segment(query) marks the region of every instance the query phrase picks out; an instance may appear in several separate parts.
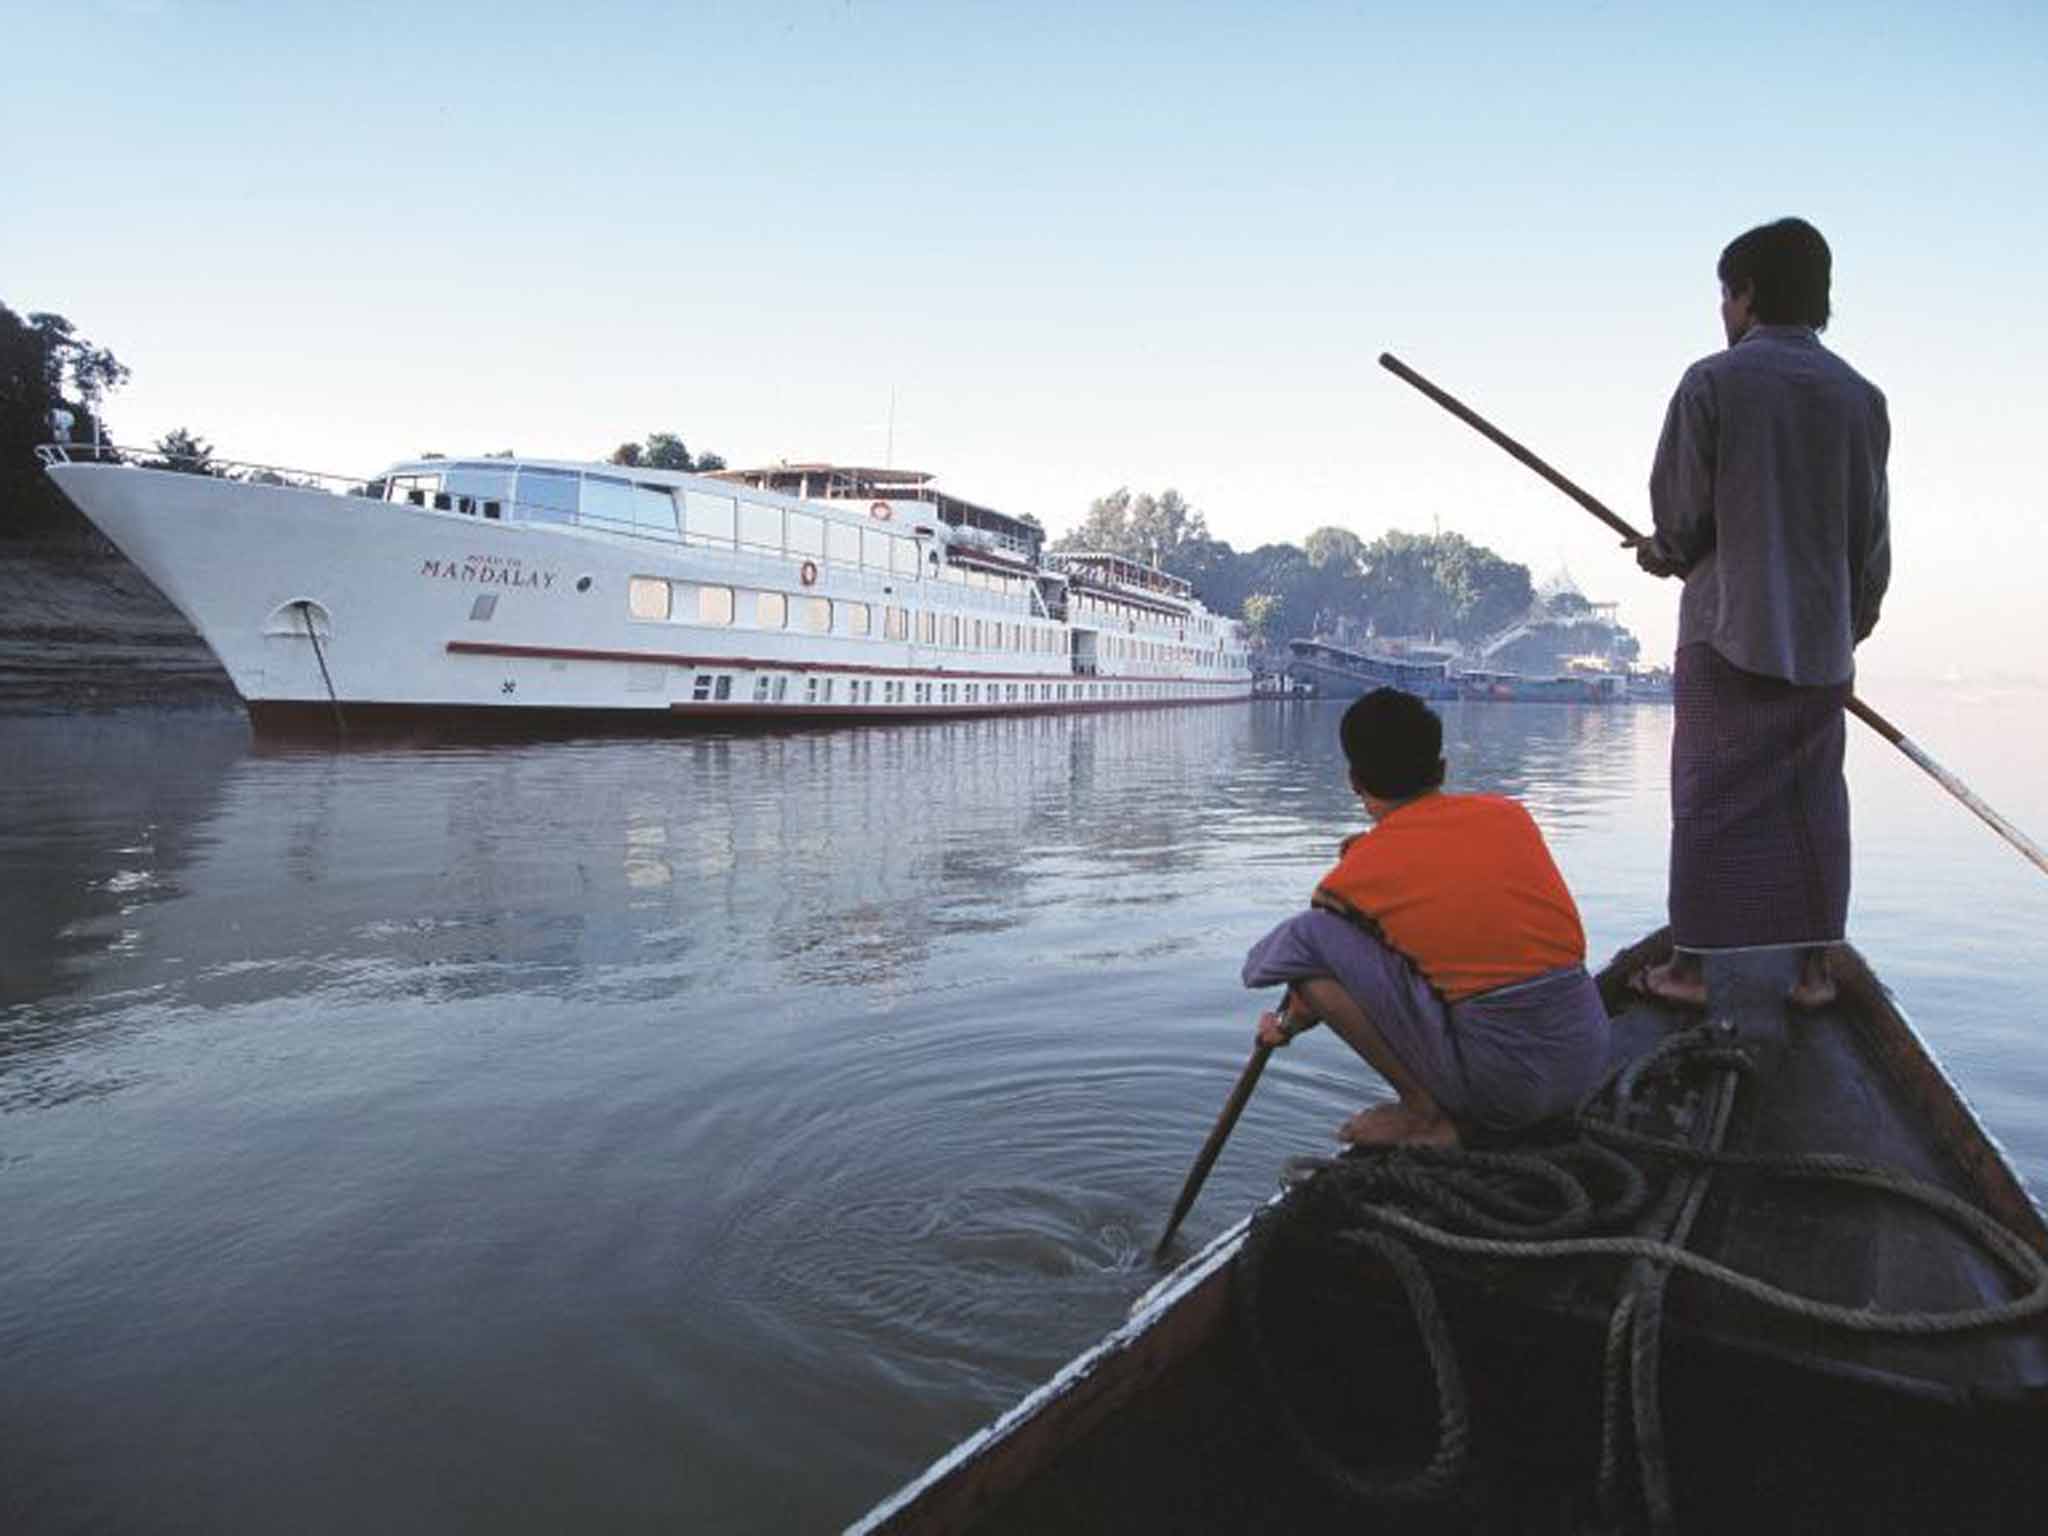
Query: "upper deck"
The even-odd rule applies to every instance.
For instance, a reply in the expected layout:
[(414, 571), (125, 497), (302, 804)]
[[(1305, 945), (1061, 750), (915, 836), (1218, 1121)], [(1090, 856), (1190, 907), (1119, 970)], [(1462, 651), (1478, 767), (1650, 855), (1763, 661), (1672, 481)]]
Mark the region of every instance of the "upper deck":
[(1034, 518), (1012, 516), (936, 489), (933, 475), (922, 471), (842, 465), (818, 462), (716, 471), (713, 478), (773, 492), (804, 501), (847, 502), (864, 510), (879, 502), (895, 509), (905, 502), (930, 509), (930, 515), (953, 530), (972, 531), (962, 543), (992, 548), (1034, 567), (1038, 564), (1046, 532)]

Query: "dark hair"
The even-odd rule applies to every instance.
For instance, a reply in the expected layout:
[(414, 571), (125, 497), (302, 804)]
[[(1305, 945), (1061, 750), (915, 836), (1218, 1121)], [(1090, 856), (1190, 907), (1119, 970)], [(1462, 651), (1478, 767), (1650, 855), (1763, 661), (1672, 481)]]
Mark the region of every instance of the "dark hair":
[(1717, 265), (1717, 276), (1733, 295), (1749, 290), (1755, 319), (1766, 324), (1801, 324), (1824, 330), (1830, 317), (1831, 251), (1818, 229), (1800, 218), (1785, 218), (1747, 231), (1724, 248)]
[(1420, 698), (1393, 688), (1380, 688), (1366, 694), (1348, 708), (1340, 723), (1340, 740), (1355, 784), (1381, 800), (1402, 800), (1441, 785), (1444, 777), (1441, 721)]

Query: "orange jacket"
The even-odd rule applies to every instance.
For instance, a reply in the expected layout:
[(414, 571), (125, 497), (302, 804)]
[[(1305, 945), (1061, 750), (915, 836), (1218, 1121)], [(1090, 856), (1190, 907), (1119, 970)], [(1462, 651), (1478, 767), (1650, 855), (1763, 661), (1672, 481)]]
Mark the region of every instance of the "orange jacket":
[(1518, 802), (1502, 796), (1435, 792), (1403, 805), (1345, 844), (1338, 863), (1317, 887), (1312, 903), (1364, 923), (1415, 964), (1432, 986), (1451, 1002), (1585, 961), (1585, 937), (1578, 911), (1532, 817)]

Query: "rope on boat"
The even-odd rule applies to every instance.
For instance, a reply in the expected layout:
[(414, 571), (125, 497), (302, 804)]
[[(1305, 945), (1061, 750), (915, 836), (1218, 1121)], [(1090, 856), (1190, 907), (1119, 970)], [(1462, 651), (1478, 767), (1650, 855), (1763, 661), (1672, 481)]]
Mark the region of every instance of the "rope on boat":
[(312, 644), (329, 698), (338, 732), (344, 738), (347, 734), (347, 728), (320, 642), (313, 622), (311, 602), (302, 601), (298, 604), (305, 626), (307, 635)]
[[(1611, 1092), (1617, 1119), (1633, 1113), (1635, 1092), (1652, 1074), (1708, 1066), (1746, 1071), (1748, 1060), (1705, 1026), (1675, 1035), (1603, 1086), (1574, 1120), (1577, 1140), (1514, 1153), (1398, 1147), (1292, 1163), (1289, 1198), (1255, 1218), (1238, 1261), (1238, 1315), (1279, 1423), (1307, 1465), (1345, 1491), (1371, 1502), (1421, 1502), (1448, 1496), (1467, 1458), (1470, 1424), (1456, 1360), (1427, 1271), (1390, 1258), (1410, 1242), (1469, 1257), (1520, 1262), (1597, 1258), (1632, 1259), (1631, 1283), (1617, 1304), (1605, 1341), (1601, 1502), (1611, 1510), (1617, 1472), (1621, 1394), (1628, 1387), (1644, 1498), (1653, 1530), (1672, 1524), (1657, 1402), (1663, 1290), (1671, 1270), (1679, 1269), (1815, 1325), (1869, 1335), (1946, 1336), (2001, 1326), (2048, 1313), (2048, 1260), (1990, 1217), (1951, 1193), (1884, 1167), (1834, 1155), (1766, 1156), (1696, 1148), (1596, 1118), (1590, 1107)], [(1648, 1176), (1626, 1153), (1692, 1170), (1852, 1185), (1920, 1205), (1976, 1241), (2025, 1288), (2012, 1299), (1950, 1311), (1885, 1311), (1827, 1303), (1761, 1281), (1669, 1241), (1609, 1234), (1635, 1220), (1648, 1200)], [(1440, 1420), (1437, 1451), (1422, 1469), (1404, 1477), (1346, 1469), (1316, 1443), (1281, 1392), (1259, 1309), (1265, 1259), (1281, 1234), (1311, 1235), (1354, 1262), (1373, 1254), (1388, 1259), (1407, 1294), (1436, 1377)], [(1705, 1192), (1697, 1182), (1684, 1196), (1686, 1225)], [(1605, 1199), (1595, 1200), (1595, 1183), (1612, 1186)]]

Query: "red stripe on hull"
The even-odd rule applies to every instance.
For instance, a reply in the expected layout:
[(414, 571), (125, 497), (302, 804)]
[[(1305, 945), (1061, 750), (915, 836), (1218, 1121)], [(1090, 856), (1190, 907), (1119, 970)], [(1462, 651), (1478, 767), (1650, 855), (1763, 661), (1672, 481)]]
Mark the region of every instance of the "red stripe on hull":
[(1059, 684), (1190, 684), (1207, 687), (1235, 687), (1250, 691), (1249, 679), (1215, 679), (1179, 676), (1149, 676), (1130, 674), (1097, 674), (1086, 677), (1074, 674), (1000, 672), (751, 657), (686, 655), (677, 653), (603, 650), (449, 641), (446, 646), (448, 653), (531, 659), (580, 660), (714, 669), (884, 675), (962, 681), (1010, 681)]

